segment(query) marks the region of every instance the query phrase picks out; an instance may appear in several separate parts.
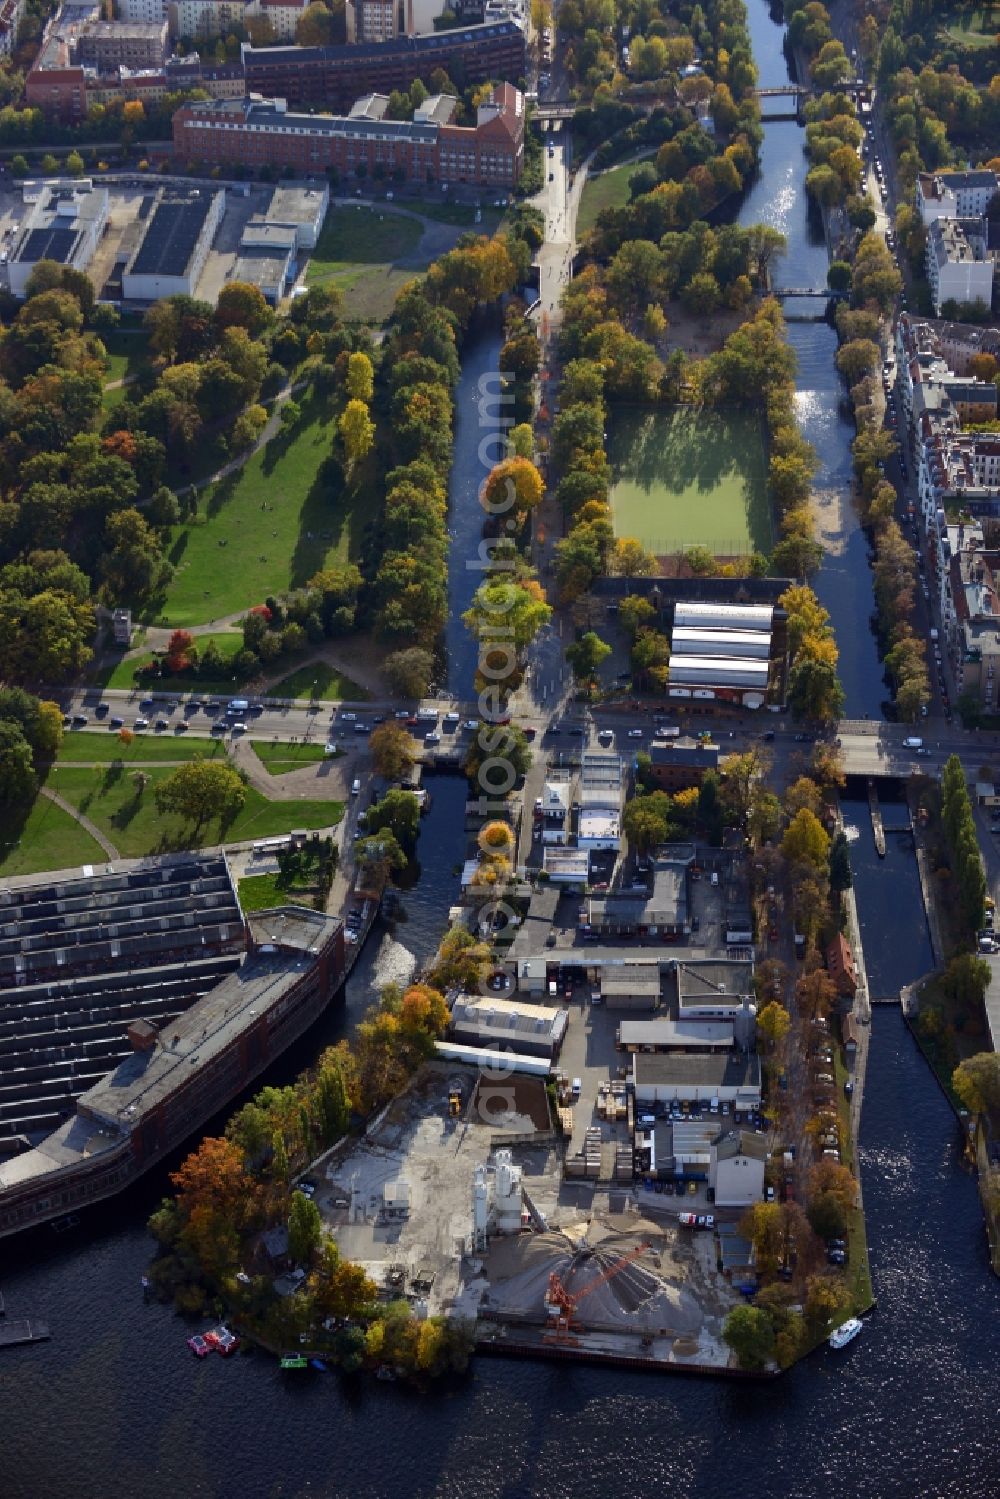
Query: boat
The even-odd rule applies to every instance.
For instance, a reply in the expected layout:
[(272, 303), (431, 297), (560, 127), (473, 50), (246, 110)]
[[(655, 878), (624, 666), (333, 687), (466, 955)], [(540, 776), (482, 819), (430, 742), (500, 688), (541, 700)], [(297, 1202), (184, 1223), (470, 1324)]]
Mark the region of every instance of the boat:
[(300, 1355), (281, 1357), (279, 1368), (284, 1369), (303, 1369), (309, 1366), (306, 1358)]
[(311, 1368), (320, 1372), (328, 1372), (328, 1366), (326, 1362), (319, 1358), (313, 1358), (309, 1360)]
[(203, 1336), (196, 1334), (187, 1339), (187, 1345), (193, 1354), (200, 1359), (208, 1356), (211, 1351), (211, 1346)]
[(862, 1330), (863, 1324), (859, 1318), (852, 1317), (836, 1328), (829, 1338), (829, 1344), (831, 1348), (836, 1349), (842, 1348), (852, 1341)]

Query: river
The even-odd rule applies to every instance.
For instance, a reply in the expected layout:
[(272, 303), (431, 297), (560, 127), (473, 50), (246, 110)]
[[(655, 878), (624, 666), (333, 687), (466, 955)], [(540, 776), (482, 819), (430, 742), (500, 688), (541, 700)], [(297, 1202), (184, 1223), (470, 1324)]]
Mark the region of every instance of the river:
[[(1000, 1351), (1000, 1283), (990, 1273), (975, 1182), (962, 1167), (955, 1119), (894, 1008), (877, 1007), (873, 1021), (860, 1152), (877, 1309), (859, 1340), (839, 1356), (823, 1349), (779, 1381), (760, 1386), (596, 1370), (578, 1366), (479, 1360), (467, 1380), (429, 1399), (367, 1380), (316, 1375), (282, 1376), (270, 1358), (194, 1361), (184, 1346), (187, 1327), (166, 1307), (143, 1304), (138, 1283), (151, 1251), (144, 1218), (166, 1186), (159, 1172), (60, 1240), (47, 1231), (0, 1243), (7, 1314), (45, 1316), (53, 1330), (52, 1342), (0, 1353), (3, 1436), (1, 1499), (178, 1499), (315, 1496), (333, 1499), (518, 1499), (527, 1496), (615, 1499), (622, 1494), (751, 1494), (757, 1499), (811, 1499), (838, 1492), (884, 1499), (990, 1499), (998, 1488), (993, 1416)], [(402, 901), (410, 919), (367, 950), (350, 981), (346, 1006), (284, 1058), (270, 1080), (282, 1081), (359, 1017), (379, 982), (402, 977), (434, 946), (458, 883), (453, 867), (462, 854), (461, 780), (439, 776), (428, 781), (435, 801), (419, 842), (424, 861), (419, 884)], [(865, 801), (846, 802), (846, 818), (860, 828), (852, 856), (872, 992), (888, 994), (929, 966), (913, 858), (893, 848), (884, 864), (874, 855)], [(850, 711), (878, 714), (880, 674), (866, 623), (872, 599), (863, 546), (851, 532), (846, 549), (823, 568), (819, 588), (836, 622)], [(800, 413), (830, 481), (846, 485), (850, 430), (838, 415), (840, 390), (832, 368), (833, 334), (823, 325), (794, 325), (790, 331), (800, 359)], [(806, 170), (797, 126), (767, 126), (756, 216), (780, 214), (791, 243), (787, 266), (813, 269), (822, 250), (809, 237), (802, 182)], [(472, 345), (458, 390), (459, 435), (473, 413), (479, 375), (496, 363), (490, 339)], [(766, 77), (782, 66), (779, 30), (762, 0), (750, 0), (756, 56)], [(464, 538), (474, 534), (467, 506), (475, 435), (456, 471), (454, 530)], [(453, 589), (470, 587), (465, 569), (453, 564)]]

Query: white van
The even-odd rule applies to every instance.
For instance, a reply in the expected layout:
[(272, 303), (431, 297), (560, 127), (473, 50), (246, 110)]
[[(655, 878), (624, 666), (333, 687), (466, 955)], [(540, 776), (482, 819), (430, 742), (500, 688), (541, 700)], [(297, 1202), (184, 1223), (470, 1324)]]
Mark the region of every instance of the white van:
[(357, 778), (352, 782), (351, 793), (352, 796), (359, 796), (361, 789), (361, 780)]
[(229, 702), (227, 710), (228, 714), (239, 714), (247, 712), (250, 706), (249, 701), (241, 698), (235, 698)]
[(921, 737), (911, 736), (904, 739), (904, 746), (909, 749), (919, 749), (923, 748), (923, 741)]

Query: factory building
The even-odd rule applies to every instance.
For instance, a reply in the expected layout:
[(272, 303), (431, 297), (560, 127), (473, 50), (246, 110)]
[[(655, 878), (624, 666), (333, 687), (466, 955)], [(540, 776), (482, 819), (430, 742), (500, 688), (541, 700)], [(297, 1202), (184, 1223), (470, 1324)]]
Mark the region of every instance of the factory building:
[(582, 758), (580, 780), (580, 807), (577, 838), (577, 847), (590, 850), (617, 851), (621, 843), (621, 819), (624, 796), (624, 765), (620, 756), (606, 753), (585, 753)]
[(676, 940), (689, 929), (689, 860), (657, 859), (654, 865), (652, 889), (588, 897), (580, 904), (577, 929), (588, 939), (616, 936), (639, 936), (660, 937), (664, 940)]
[(761, 1101), (761, 1075), (759, 1058), (755, 1054), (738, 1052), (716, 1055), (695, 1055), (677, 1052), (654, 1054), (638, 1052), (632, 1055), (631, 1075), (637, 1103), (704, 1102), (730, 1103), (737, 1109), (751, 1111), (759, 1108)]
[(668, 1018), (658, 1018), (654, 1020), (622, 1021), (618, 1027), (617, 1044), (619, 1049), (630, 1052), (641, 1050), (655, 1052), (680, 1050), (696, 1052), (733, 1050), (735, 1031), (732, 1022), (713, 1022), (679, 1021)]
[(766, 605), (679, 602), (675, 605), (668, 672), (668, 696), (681, 699), (720, 699), (759, 709), (773, 693), (779, 673), (775, 671), (774, 607)]
[(738, 1130), (724, 1134), (712, 1142), (709, 1172), (709, 1184), (713, 1188), (716, 1207), (745, 1207), (762, 1200), (764, 1195), (764, 1175), (767, 1156), (767, 1143), (763, 1136), (755, 1132)]
[(507, 1047), (519, 1054), (557, 1058), (567, 1028), (568, 1012), (564, 1009), (501, 999), (462, 995), (453, 1005), (450, 1037), (459, 1044), (497, 1049)]
[(181, 194), (162, 190), (149, 203), (144, 229), (125, 264), (122, 274), (122, 294), (125, 301), (150, 302), (177, 294), (194, 295), (225, 208), (225, 191), (195, 188)]
[(43, 187), (26, 215), (10, 253), (8, 272), (10, 292), (17, 298), (24, 298), (29, 279), (39, 261), (46, 259), (75, 270), (86, 272), (108, 223), (109, 197), (106, 188), (62, 187), (55, 189)]
[(750, 960), (714, 958), (701, 960), (684, 960), (676, 963), (673, 970), (676, 989), (676, 1012), (679, 1020), (700, 1022), (735, 1021), (753, 1012), (753, 964)]

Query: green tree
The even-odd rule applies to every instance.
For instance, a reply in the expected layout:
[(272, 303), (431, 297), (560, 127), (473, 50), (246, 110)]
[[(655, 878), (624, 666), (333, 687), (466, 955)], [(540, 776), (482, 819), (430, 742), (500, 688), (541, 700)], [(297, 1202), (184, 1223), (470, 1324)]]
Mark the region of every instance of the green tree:
[(1, 719), (0, 724), (0, 801), (8, 807), (17, 806), (23, 810), (29, 806), (37, 789), (37, 778), (33, 767), (31, 747), (18, 723), (10, 719)]
[(667, 840), (668, 822), (659, 810), (654, 806), (650, 797), (637, 797), (627, 803), (623, 815), (623, 827), (631, 849), (643, 856)]
[(300, 1191), (294, 1191), (291, 1198), (288, 1221), (288, 1238), (289, 1254), (294, 1261), (302, 1265), (309, 1264), (320, 1242), (322, 1234), (322, 1223), (318, 1207), (312, 1199)]
[(838, 831), (834, 836), (830, 849), (829, 866), (829, 879), (832, 892), (842, 893), (852, 886), (852, 874), (850, 861), (849, 844), (843, 831)]
[(421, 698), (425, 696), (434, 674), (434, 658), (431, 652), (421, 647), (411, 647), (390, 654), (385, 660), (383, 670), (394, 695), (411, 698)]
[(749, 1306), (736, 1306), (729, 1312), (723, 1330), (723, 1339), (736, 1355), (740, 1367), (747, 1370), (763, 1370), (774, 1356), (775, 1335), (772, 1320), (766, 1311), (761, 1308)]
[(238, 773), (228, 765), (196, 757), (172, 771), (157, 787), (155, 795), (158, 809), (162, 814), (174, 814), (194, 824), (197, 832), (206, 821), (216, 819), (228, 822), (240, 812), (246, 800), (246, 787)]
[(590, 690), (598, 678), (600, 668), (603, 663), (612, 653), (612, 648), (593, 631), (588, 631), (566, 649), (566, 658), (571, 667), (575, 680)]

